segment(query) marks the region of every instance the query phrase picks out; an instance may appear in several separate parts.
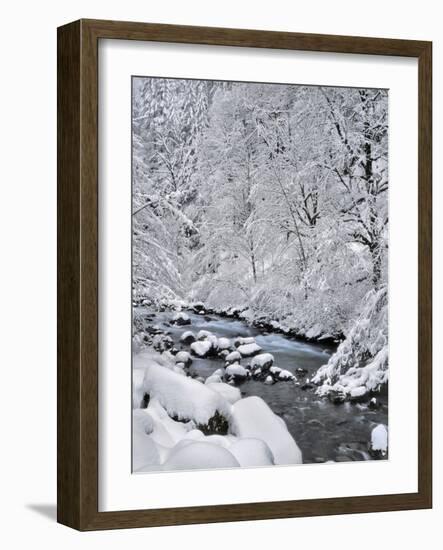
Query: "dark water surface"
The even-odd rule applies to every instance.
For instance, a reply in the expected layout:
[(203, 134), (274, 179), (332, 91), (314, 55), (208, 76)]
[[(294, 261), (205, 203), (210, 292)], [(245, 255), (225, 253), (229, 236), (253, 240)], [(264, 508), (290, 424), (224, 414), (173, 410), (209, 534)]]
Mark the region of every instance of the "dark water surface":
[[(218, 337), (254, 336), (263, 351), (271, 353), (274, 357), (274, 365), (288, 370), (294, 374), (297, 368), (307, 369), (306, 377), (299, 379), (299, 386), (292, 382), (279, 382), (273, 385), (267, 385), (260, 381), (248, 380), (238, 386), (245, 397), (253, 395), (260, 396), (276, 414), (284, 419), (290, 432), (303, 452), (303, 463), (322, 462), (329, 460), (339, 461), (362, 460), (370, 459), (368, 452), (371, 431), (378, 423), (388, 424), (387, 396), (383, 395), (377, 398), (380, 408), (372, 411), (366, 404), (347, 403), (335, 405), (328, 400), (317, 396), (314, 389), (302, 390), (301, 386), (312, 377), (320, 366), (326, 364), (334, 349), (318, 343), (310, 343), (288, 337), (282, 334), (262, 331), (241, 321), (214, 315), (200, 315), (188, 312), (192, 325), (176, 326), (168, 324), (174, 314), (168, 311), (159, 313), (142, 308), (137, 308), (140, 313), (153, 316), (150, 325), (159, 324), (172, 338), (177, 348), (189, 350), (189, 347), (178, 343), (182, 332), (190, 330), (195, 333), (202, 329), (210, 331)], [(191, 371), (205, 378), (224, 365), (224, 361), (220, 357), (202, 359), (194, 358)], [(241, 363), (247, 363), (246, 359)]]

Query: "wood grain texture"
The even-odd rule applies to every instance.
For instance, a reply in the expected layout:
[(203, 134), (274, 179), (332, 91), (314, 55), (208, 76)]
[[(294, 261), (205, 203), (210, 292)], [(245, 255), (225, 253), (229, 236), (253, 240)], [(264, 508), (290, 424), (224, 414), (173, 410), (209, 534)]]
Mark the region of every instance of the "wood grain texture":
[[(428, 508), (432, 506), (432, 283), (431, 277), (432, 255), (431, 211), (432, 201), (432, 50), (430, 42), (371, 38), (305, 34), (92, 20), (81, 20), (58, 28), (58, 522), (80, 530), (107, 529), (231, 521)], [(311, 51), (416, 57), (419, 61), (419, 252), (419, 442), (419, 486), (418, 493), (326, 499), (112, 512), (98, 512), (98, 123), (98, 41), (102, 38)]]
[(81, 500), (80, 489), (80, 432), (81, 420), (79, 331), (80, 325), (80, 273), (79, 269), (80, 257), (80, 203), (80, 104), (80, 23), (76, 22), (58, 31), (57, 128), (58, 133), (57, 168), (58, 189), (57, 204), (57, 249), (58, 259), (57, 282), (57, 330), (58, 334), (57, 355), (57, 505), (58, 521), (70, 525), (79, 525), (79, 512)]

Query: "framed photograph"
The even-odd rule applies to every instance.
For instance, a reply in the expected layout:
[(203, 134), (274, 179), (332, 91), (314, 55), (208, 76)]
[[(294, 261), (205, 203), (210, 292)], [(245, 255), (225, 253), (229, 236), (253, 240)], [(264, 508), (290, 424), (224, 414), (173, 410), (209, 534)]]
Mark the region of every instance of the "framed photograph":
[(58, 522), (80, 530), (91, 530), (428, 508), (432, 506), (431, 240), (432, 90), (431, 42), (89, 20), (80, 20), (58, 28)]

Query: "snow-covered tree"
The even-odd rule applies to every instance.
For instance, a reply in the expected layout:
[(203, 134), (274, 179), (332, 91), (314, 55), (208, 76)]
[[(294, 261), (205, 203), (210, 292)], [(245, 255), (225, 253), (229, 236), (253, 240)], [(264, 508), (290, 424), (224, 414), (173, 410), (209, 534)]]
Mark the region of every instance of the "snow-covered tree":
[[(154, 303), (168, 299), (199, 301), (221, 310), (236, 306), (246, 310), (250, 319), (262, 317), (283, 323), (309, 339), (325, 336), (347, 338), (346, 364), (338, 357), (328, 372), (364, 367), (381, 352), (370, 345), (374, 332), (361, 333), (362, 324), (369, 316), (376, 329), (387, 336), (387, 315), (369, 315), (367, 303), (386, 292), (388, 244), (388, 96), (385, 90), (317, 87), (290, 85), (234, 83), (155, 78), (135, 78), (133, 88), (133, 264), (134, 298), (145, 297)], [(363, 361), (356, 342), (357, 334), (370, 355)], [(385, 373), (386, 363), (377, 363)]]

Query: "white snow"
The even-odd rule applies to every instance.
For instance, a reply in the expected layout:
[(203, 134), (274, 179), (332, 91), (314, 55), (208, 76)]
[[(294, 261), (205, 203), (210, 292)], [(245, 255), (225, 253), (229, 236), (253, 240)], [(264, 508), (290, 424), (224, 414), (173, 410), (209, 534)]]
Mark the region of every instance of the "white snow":
[[(188, 430), (190, 425), (180, 422), (175, 421), (170, 417), (165, 409), (156, 397), (151, 398), (147, 409), (142, 409), (133, 413), (144, 414), (149, 417), (151, 431), (149, 435), (156, 444), (163, 459), (164, 450), (176, 444), (180, 439), (184, 437)], [(134, 414), (134, 425), (135, 421), (136, 415)]]
[(226, 350), (230, 348), (231, 344), (230, 340), (227, 338), (221, 337), (223, 338), (218, 338), (217, 344), (219, 350)]
[(274, 359), (273, 355), (269, 353), (263, 353), (256, 355), (251, 361), (251, 368), (257, 368), (259, 367), (263, 369), (266, 369), (272, 366)]
[(225, 361), (228, 363), (233, 363), (241, 360), (242, 356), (241, 355), (238, 351), (233, 351), (226, 356)]
[(237, 349), (239, 353), (243, 356), (251, 356), (256, 354), (260, 352), (262, 349), (259, 345), (254, 342), (255, 343), (249, 343), (240, 345)]
[(134, 472), (139, 471), (145, 466), (149, 465), (149, 470), (153, 469), (152, 466), (160, 464), (160, 455), (157, 447), (152, 438), (135, 429), (133, 432), (133, 441), (132, 468)]
[(216, 370), (211, 374), (214, 376), (218, 376), (223, 377), (225, 372), (223, 368), (220, 368)]
[(253, 337), (237, 337), (234, 341), (234, 345), (236, 346), (255, 343), (255, 338)]
[(170, 455), (163, 465), (163, 470), (180, 470), (203, 469), (228, 468), (239, 467), (240, 465), (237, 459), (226, 449), (219, 445), (210, 443), (205, 441), (194, 441), (190, 440), (184, 444), (181, 444), (178, 448), (171, 451)]
[(132, 385), (132, 392), (133, 408), (135, 409), (139, 408), (142, 402), (144, 395), (143, 383), (144, 375), (144, 369), (140, 368), (133, 368)]
[(270, 372), (281, 380), (285, 381), (288, 380), (295, 380), (295, 376), (289, 371), (275, 366), (273, 366), (269, 368)]
[(388, 381), (389, 373), (388, 331), (388, 300), (387, 287), (385, 286), (377, 291), (373, 290), (369, 291), (363, 301), (363, 308), (359, 317), (353, 325), (346, 338), (339, 346), (335, 354), (329, 359), (328, 363), (320, 368), (313, 378), (313, 382), (325, 386), (318, 389), (318, 393), (324, 395), (331, 391), (335, 391), (338, 386), (343, 387), (345, 393), (349, 395), (354, 388), (365, 386), (366, 392), (376, 391)]
[(235, 441), (229, 448), (230, 452), (234, 455), (241, 467), (256, 467), (272, 465), (274, 464), (274, 458), (272, 452), (267, 444), (263, 441), (259, 439), (249, 438), (243, 438)]
[(232, 406), (231, 428), (232, 433), (242, 438), (253, 438), (262, 440), (268, 445), (274, 457), (275, 464), (302, 464), (302, 454), (281, 418), (277, 417), (264, 401), (260, 397), (253, 396), (241, 399)]
[(220, 375), (212, 374), (205, 380), (205, 384), (210, 384), (215, 383), (222, 382), (222, 378)]
[(248, 377), (248, 371), (238, 363), (234, 363), (226, 367), (225, 371), (228, 376)]
[(274, 382), (274, 380), (272, 376), (268, 375), (265, 380), (264, 383), (267, 385), (272, 385)]
[(212, 332), (205, 330), (200, 330), (197, 334), (197, 340), (201, 340), (217, 338), (216, 337)]
[(295, 376), (289, 371), (284, 369), (281, 369), (279, 375), (279, 379), (284, 380), (295, 380)]
[(207, 340), (202, 340), (204, 341), (198, 341), (191, 344), (190, 348), (194, 354), (200, 357), (204, 357), (209, 353), (213, 346), (211, 342)]
[(355, 387), (352, 387), (349, 392), (350, 397), (355, 398), (357, 398), (363, 396), (367, 393), (367, 388), (364, 386), (359, 386)]
[[(221, 378), (219, 381), (212, 381), (208, 382), (209, 378), (206, 381), (207, 386), (212, 390), (222, 395), (225, 400), (232, 404), (241, 399), (241, 393), (238, 388), (225, 383), (221, 382)], [(210, 378), (215, 378), (213, 374)]]
[(175, 323), (180, 322), (189, 323), (190, 319), (188, 314), (182, 312), (178, 312), (173, 316), (172, 321), (173, 322)]
[(144, 391), (148, 393), (151, 399), (157, 399), (160, 404), (164, 407), (170, 416), (176, 416), (180, 419), (191, 419), (200, 424), (205, 424), (218, 411), (224, 415), (229, 416), (229, 404), (217, 393), (209, 389), (206, 385), (187, 377), (181, 376), (170, 370), (154, 364), (151, 364), (146, 370), (143, 385)]
[(190, 354), (186, 351), (179, 351), (175, 356), (175, 362), (178, 363), (182, 363), (186, 366), (192, 363), (192, 359)]
[(388, 447), (388, 432), (386, 426), (382, 424), (379, 424), (372, 430), (371, 435), (371, 447), (373, 451), (380, 451), (383, 455), (386, 454)]
[(183, 363), (176, 363), (172, 368), (171, 370), (176, 373), (183, 376), (186, 376), (185, 368), (185, 364)]

